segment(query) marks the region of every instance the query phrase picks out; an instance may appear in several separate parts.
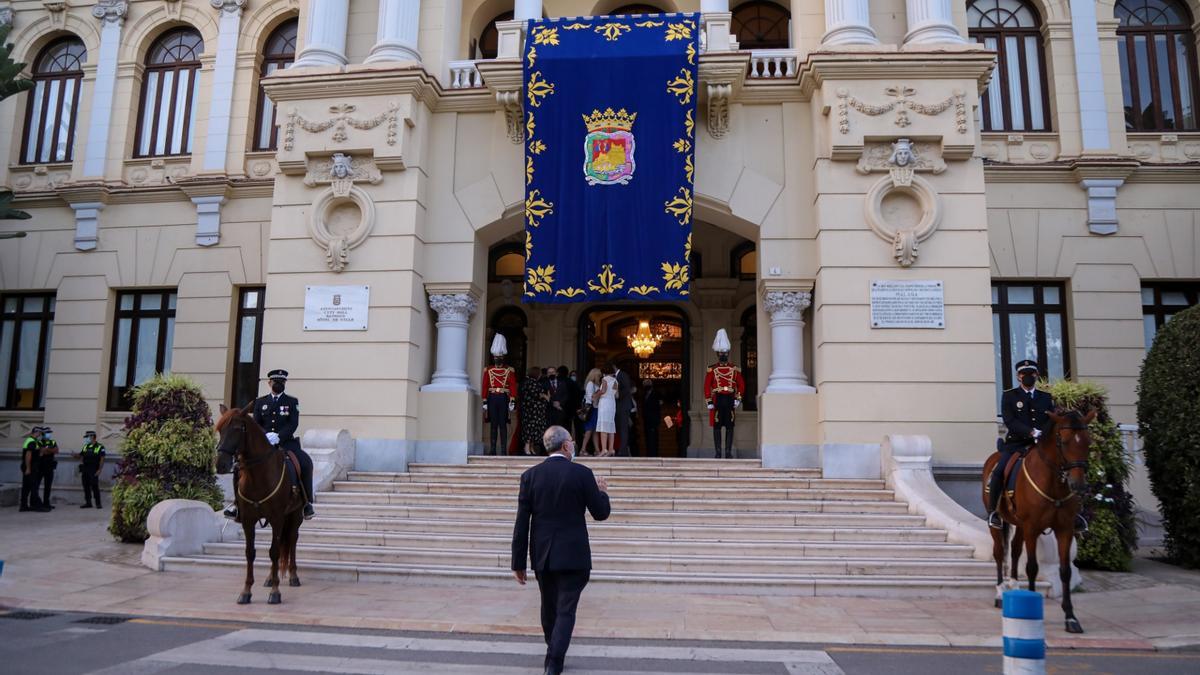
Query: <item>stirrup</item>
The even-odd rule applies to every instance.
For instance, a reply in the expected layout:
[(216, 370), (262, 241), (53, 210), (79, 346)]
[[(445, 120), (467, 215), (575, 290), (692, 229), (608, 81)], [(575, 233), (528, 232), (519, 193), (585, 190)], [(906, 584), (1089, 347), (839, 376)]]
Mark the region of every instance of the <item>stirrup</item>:
[(1086, 533), (1091, 529), (1086, 518), (1081, 513), (1075, 515), (1074, 530), (1074, 534), (1078, 535)]
[(232, 505), (224, 510), (223, 514), (226, 518), (237, 521), (239, 517), (239, 511), (236, 505)]
[(997, 509), (988, 513), (988, 526), (993, 529), (1003, 529), (1003, 521)]

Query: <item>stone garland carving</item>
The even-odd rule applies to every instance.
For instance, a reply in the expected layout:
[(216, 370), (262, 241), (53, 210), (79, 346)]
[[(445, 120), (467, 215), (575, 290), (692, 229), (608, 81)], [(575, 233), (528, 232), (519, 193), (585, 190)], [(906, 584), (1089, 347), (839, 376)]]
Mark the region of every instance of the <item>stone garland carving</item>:
[(707, 125), (709, 133), (713, 138), (721, 138), (728, 132), (730, 123), (729, 116), (729, 100), (733, 86), (729, 83), (708, 83), (708, 114)]
[(439, 321), (457, 321), (466, 322), (477, 311), (479, 300), (468, 293), (457, 293), (455, 294), (433, 294), (429, 296), (429, 302), (432, 309), (437, 313)]
[(770, 316), (772, 321), (783, 320), (802, 320), (803, 311), (811, 305), (812, 295), (809, 291), (793, 291), (771, 290), (764, 293), (764, 309)]
[(364, 182), (375, 184), (383, 179), (370, 159), (356, 160), (343, 152), (327, 159), (315, 160), (306, 174), (304, 182), (308, 187), (330, 182), (330, 187), (321, 193), (314, 203), (309, 220), (309, 232), (313, 240), (326, 251), (326, 263), (333, 272), (342, 272), (348, 266), (350, 250), (364, 243), (373, 228), (376, 218), (374, 202), (367, 193), (354, 185), (360, 174)]
[(289, 111), (285, 125), (283, 146), (285, 151), (290, 151), (294, 148), (295, 130), (297, 126), (310, 133), (321, 133), (330, 129), (335, 129), (332, 138), (335, 142), (345, 142), (348, 137), (347, 127), (365, 131), (373, 129), (386, 122), (386, 143), (392, 147), (397, 141), (397, 134), (399, 105), (393, 101), (385, 111), (371, 118), (361, 119), (352, 116), (358, 107), (351, 104), (341, 104), (330, 106), (329, 110), (331, 118), (321, 121), (314, 121), (303, 117), (295, 107)]
[(867, 104), (850, 95), (848, 89), (842, 88), (837, 90), (838, 104), (838, 125), (840, 134), (849, 134), (849, 108), (869, 116), (879, 116), (893, 111), (897, 113), (893, 124), (902, 128), (910, 125), (909, 111), (930, 117), (936, 116), (953, 106), (955, 110), (957, 133), (967, 134), (967, 119), (965, 93), (956, 89), (951, 96), (944, 100), (930, 104), (919, 103), (910, 99), (916, 92), (914, 88), (902, 85), (885, 88), (885, 94), (894, 98), (891, 102), (883, 104)]
[(521, 92), (517, 90), (496, 91), (496, 100), (502, 107), (504, 111), (508, 139), (515, 144), (520, 144), (524, 142), (524, 130)]
[[(889, 175), (881, 179), (870, 189), (864, 202), (865, 218), (872, 231), (893, 245), (893, 256), (900, 266), (909, 267), (917, 260), (919, 243), (929, 238), (940, 224), (942, 209), (940, 199), (932, 185), (916, 174), (917, 170), (940, 173), (945, 167), (940, 158), (932, 159), (924, 157), (914, 147), (909, 139), (901, 138), (891, 145), (891, 151), (886, 161), (881, 163), (876, 160), (879, 146), (872, 146), (865, 149), (858, 168), (861, 173), (868, 173), (872, 170), (887, 170)], [(921, 212), (920, 220), (916, 224), (907, 226), (889, 222), (883, 211), (883, 199), (891, 193), (907, 194), (916, 200)]]

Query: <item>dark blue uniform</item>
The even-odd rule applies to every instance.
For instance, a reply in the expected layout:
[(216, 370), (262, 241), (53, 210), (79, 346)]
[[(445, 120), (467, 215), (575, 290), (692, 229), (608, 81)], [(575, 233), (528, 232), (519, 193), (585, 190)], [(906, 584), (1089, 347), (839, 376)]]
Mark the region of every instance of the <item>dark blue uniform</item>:
[(311, 458), (302, 450), (299, 440), (295, 437), (299, 422), (299, 402), (295, 397), (283, 393), (278, 395), (268, 394), (255, 400), (253, 406), (253, 418), (265, 431), (278, 434), (280, 447), (295, 454), (301, 465), (301, 481), (305, 489), (309, 502), (315, 501), (313, 493), (313, 472)]
[(1054, 409), (1053, 397), (1048, 393), (1037, 389), (1026, 391), (1019, 386), (1003, 392), (1001, 402), (1001, 417), (1008, 431), (1004, 439), (998, 446), (1000, 459), (992, 474), (989, 484), (989, 490), (993, 504), (997, 503), (999, 493), (1003, 488), (1003, 472), (1013, 453), (1022, 452), (1035, 443), (1034, 430), (1045, 431), (1050, 425), (1049, 413)]
[(84, 444), (80, 451), (81, 480), (85, 499), (85, 507), (90, 507), (95, 501), (95, 508), (101, 508), (101, 502), (99, 484), (99, 473), (102, 461), (106, 454), (105, 446), (95, 441)]
[(44, 438), (38, 443), (42, 449), (41, 453), (38, 457), (40, 481), (42, 485), (42, 507), (53, 509), (51, 502), (51, 493), (56, 471), (58, 464), (56, 457), (58, 447), (56, 440)]

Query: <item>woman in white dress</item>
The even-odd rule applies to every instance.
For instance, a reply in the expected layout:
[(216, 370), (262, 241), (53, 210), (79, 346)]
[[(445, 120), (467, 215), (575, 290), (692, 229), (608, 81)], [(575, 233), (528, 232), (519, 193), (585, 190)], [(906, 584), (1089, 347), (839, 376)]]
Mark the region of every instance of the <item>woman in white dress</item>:
[(599, 368), (592, 368), (587, 374), (583, 401), (586, 414), (584, 439), (581, 448), (583, 454), (597, 455), (600, 453), (599, 436), (595, 433), (597, 424), (598, 414), (596, 406), (601, 385), (602, 374)]
[(608, 363), (603, 370), (604, 376), (601, 381), (601, 386), (597, 396), (598, 400), (597, 409), (598, 413), (596, 431), (600, 439), (601, 447), (600, 457), (606, 457), (614, 455), (615, 418), (616, 408), (615, 402), (618, 394), (618, 384), (614, 376), (615, 371), (612, 365)]

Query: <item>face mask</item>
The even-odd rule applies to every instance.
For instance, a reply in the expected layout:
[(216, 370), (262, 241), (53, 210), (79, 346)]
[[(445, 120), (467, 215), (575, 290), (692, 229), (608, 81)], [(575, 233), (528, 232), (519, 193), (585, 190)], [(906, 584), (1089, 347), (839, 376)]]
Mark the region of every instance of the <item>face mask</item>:
[(273, 382), (271, 385), (271, 389), (273, 393), (279, 394), (283, 392), (285, 387), (284, 383), (279, 383)]
[(572, 381), (577, 381), (577, 377), (576, 375), (572, 375), (568, 378)]
[(1020, 376), (1020, 380), (1023, 386), (1027, 388), (1033, 387), (1036, 382), (1036, 375), (1030, 374), (1024, 374)]
[(727, 362), (728, 360), (728, 354), (722, 354), (720, 355), (719, 356), (719, 361), (723, 363)]
[(47, 433), (42, 437), (46, 440), (50, 440), (52, 439), (52, 435), (51, 433)]

